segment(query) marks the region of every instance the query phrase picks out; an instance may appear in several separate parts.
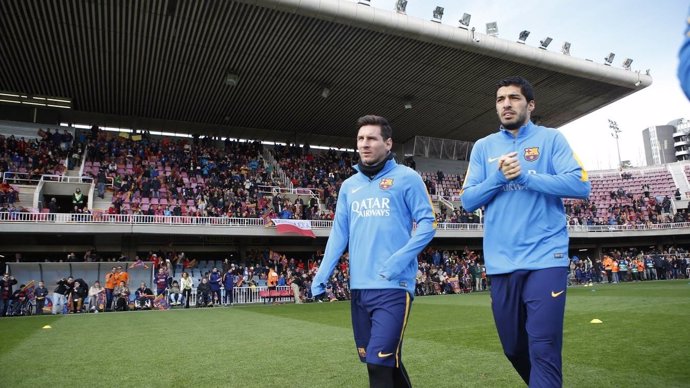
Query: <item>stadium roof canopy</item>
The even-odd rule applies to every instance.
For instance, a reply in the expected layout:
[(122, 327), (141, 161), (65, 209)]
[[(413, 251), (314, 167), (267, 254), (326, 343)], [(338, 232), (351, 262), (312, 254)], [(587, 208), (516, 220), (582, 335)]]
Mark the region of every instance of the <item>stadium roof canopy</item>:
[(28, 94), (72, 98), (73, 111), (60, 111), (60, 120), (154, 129), (187, 129), (226, 136), (349, 147), (354, 147), (354, 122), (360, 115), (374, 113), (388, 117), (393, 123), (397, 144), (418, 135), (474, 141), (497, 128), (494, 102), (496, 80), (511, 75), (523, 75), (536, 86), (537, 115), (542, 124), (557, 127), (652, 84), (650, 76), (430, 21), (358, 4), (350, 0), (188, 0), (111, 1), (89, 0), (53, 1), (31, 0), (9, 0), (0, 2), (0, 90)]

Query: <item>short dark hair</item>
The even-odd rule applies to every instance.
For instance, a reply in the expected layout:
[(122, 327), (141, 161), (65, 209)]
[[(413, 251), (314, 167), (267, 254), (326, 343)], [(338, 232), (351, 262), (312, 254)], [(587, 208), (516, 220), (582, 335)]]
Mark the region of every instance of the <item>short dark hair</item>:
[(385, 140), (392, 138), (392, 128), (387, 120), (383, 117), (375, 115), (366, 115), (361, 117), (357, 121), (357, 127), (358, 129), (364, 126), (369, 125), (376, 125), (380, 127), (381, 137)]
[(509, 86), (519, 86), (522, 94), (528, 102), (534, 100), (534, 91), (532, 85), (525, 78), (518, 76), (513, 76), (502, 79), (498, 82), (496, 86), (496, 91), (502, 87)]

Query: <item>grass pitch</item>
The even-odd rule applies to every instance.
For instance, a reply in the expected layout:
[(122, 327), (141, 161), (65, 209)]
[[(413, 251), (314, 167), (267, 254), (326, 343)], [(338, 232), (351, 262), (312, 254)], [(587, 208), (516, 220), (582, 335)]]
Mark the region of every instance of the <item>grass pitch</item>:
[[(101, 387), (368, 387), (365, 367), (358, 360), (352, 337), (348, 302), (299, 305), (262, 306), (57, 316), (0, 318), (0, 379), (5, 387), (59, 386)], [(679, 280), (570, 288), (567, 297), (564, 344), (564, 385), (570, 387), (690, 387), (690, 281)], [(524, 385), (503, 355), (493, 323), (488, 293), (415, 298), (405, 338), (403, 358), (414, 387), (518, 387)], [(590, 324), (593, 318), (601, 319), (603, 324)], [(48, 324), (53, 329), (41, 329)]]

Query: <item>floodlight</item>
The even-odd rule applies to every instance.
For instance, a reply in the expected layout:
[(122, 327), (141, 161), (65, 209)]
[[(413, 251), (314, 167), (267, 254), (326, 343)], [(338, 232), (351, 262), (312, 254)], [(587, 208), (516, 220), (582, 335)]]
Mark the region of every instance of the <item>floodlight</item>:
[(546, 37), (545, 39), (540, 41), (540, 49), (547, 49), (547, 48), (552, 41), (553, 39), (550, 37)]
[(330, 88), (329, 88), (326, 86), (324, 86), (321, 93), (321, 97), (325, 99), (326, 97), (327, 99), (330, 94)]
[(561, 52), (565, 55), (570, 55), (570, 51), (571, 43), (566, 41), (563, 45), (561, 49)]
[(610, 52), (608, 56), (604, 58), (605, 62), (604, 64), (610, 66), (613, 61), (614, 57), (615, 57), (615, 53)]
[(497, 22), (488, 22), (490, 23), (486, 23), (486, 33), (487, 35), (497, 37), (498, 35), (498, 31)]
[(432, 22), (433, 21), (434, 22), (441, 23), (442, 17), (443, 17), (444, 9), (443, 7), (438, 6), (434, 9), (433, 14)]
[(239, 76), (237, 74), (233, 73), (228, 73), (226, 76), (224, 81), (227, 86), (231, 86), (232, 87), (236, 86), (239, 80)]
[(471, 14), (465, 13), (464, 13), (462, 17), (463, 18), (459, 20), (459, 28), (467, 29), (470, 23), (471, 18)]
[(406, 14), (406, 8), (408, 1), (406, 0), (397, 0), (395, 8), (397, 13)]
[(412, 109), (412, 103), (413, 97), (408, 95), (404, 97), (404, 109), (408, 110), (411, 109)]
[(627, 59), (623, 62), (622, 66), (625, 70), (629, 70), (631, 69), (631, 65), (633, 61), (631, 58), (625, 58)]
[(524, 44), (526, 40), (530, 34), (530, 31), (526, 30), (522, 30), (524, 31), (520, 32), (519, 37), (517, 42), (520, 43)]

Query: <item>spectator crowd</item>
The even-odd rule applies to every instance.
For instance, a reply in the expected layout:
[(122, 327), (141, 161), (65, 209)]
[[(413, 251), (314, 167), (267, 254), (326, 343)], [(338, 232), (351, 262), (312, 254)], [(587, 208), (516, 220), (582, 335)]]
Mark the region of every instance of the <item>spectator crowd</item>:
[[(91, 287), (85, 279), (68, 276), (61, 278), (51, 285), (42, 281), (30, 290), (23, 284), (13, 291), (18, 281), (6, 273), (0, 281), (0, 309), (3, 315), (23, 315), (21, 307), (29, 299), (36, 307), (36, 313), (41, 314), (45, 308), (51, 310), (53, 314), (157, 309), (226, 306), (230, 306), (237, 302), (233, 299), (255, 290), (268, 290), (282, 288), (288, 292), (279, 296), (268, 293), (260, 294), (263, 302), (276, 302), (278, 297), (288, 297), (295, 303), (350, 300), (348, 253), (342, 256), (327, 284), (324, 298), (316, 301), (310, 293), (311, 283), (320, 263), (322, 252), (314, 252), (309, 259), (299, 259), (270, 250), (249, 252), (243, 260), (236, 260), (232, 257), (216, 261), (191, 260), (182, 252), (149, 252), (143, 260), (137, 256), (133, 262), (124, 256), (114, 259), (112, 269), (102, 279), (95, 279)], [(616, 284), (626, 282), (683, 279), (690, 279), (690, 252), (687, 247), (673, 245), (664, 247), (642, 249), (633, 247), (607, 250), (596, 258), (572, 256), (570, 264), (570, 285)], [(490, 287), (481, 253), (466, 248), (461, 251), (428, 247), (419, 255), (415, 296), (449, 294), (460, 294), (485, 291)], [(141, 282), (135, 285), (130, 285), (130, 273), (151, 268), (154, 274), (152, 284)], [(82, 261), (75, 254), (70, 253), (65, 261)], [(93, 260), (96, 256), (91, 252), (86, 252), (82, 260)], [(52, 293), (45, 287), (52, 287)], [(46, 304), (49, 296), (51, 304)]]
[[(257, 218), (279, 218), (308, 220), (333, 219), (339, 187), (353, 172), (352, 167), (359, 159), (355, 152), (330, 150), (312, 150), (309, 145), (276, 145), (270, 149), (270, 158), (266, 159), (261, 141), (243, 142), (196, 136), (189, 138), (153, 137), (146, 131), (126, 136), (100, 130), (95, 126), (87, 133), (80, 133), (76, 142), (69, 131), (39, 130), (36, 138), (30, 139), (0, 136), (0, 172), (22, 173), (36, 179), (45, 174), (62, 174), (69, 168), (78, 168), (86, 149), (84, 175), (92, 177), (96, 185), (96, 195), (111, 202), (105, 213), (162, 216)], [(588, 200), (566, 200), (564, 204), (570, 225), (613, 225), (637, 228), (663, 223), (690, 222), (690, 216), (684, 208), (675, 212), (669, 195), (643, 181), (639, 195), (623, 189), (636, 183), (640, 177), (624, 170), (620, 176), (621, 187), (610, 191), (606, 199), (593, 194)], [(465, 211), (457, 200), (463, 182), (462, 174), (420, 172), (432, 198), (437, 198), (437, 223), (481, 223), (480, 215)], [(8, 178), (0, 188), (0, 213), (15, 213), (23, 210), (14, 206), (19, 196)], [(95, 211), (74, 200), (69, 212), (91, 214)], [(66, 211), (50, 199), (46, 199), (46, 209), (51, 212)], [(416, 166), (409, 157), (404, 164)]]

